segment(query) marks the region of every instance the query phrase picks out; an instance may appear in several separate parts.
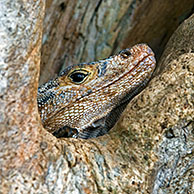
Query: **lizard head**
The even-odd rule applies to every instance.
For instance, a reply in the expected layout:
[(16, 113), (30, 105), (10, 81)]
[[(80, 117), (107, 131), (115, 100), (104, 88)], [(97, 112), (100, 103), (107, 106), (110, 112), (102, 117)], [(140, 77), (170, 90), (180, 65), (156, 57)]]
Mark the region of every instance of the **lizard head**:
[(150, 78), (155, 67), (155, 61), (154, 54), (150, 48), (145, 44), (140, 44), (133, 47), (123, 50), (117, 54), (106, 59), (98, 61), (98, 62), (84, 63), (67, 67), (56, 79), (49, 82), (39, 88), (38, 95), (38, 100), (39, 110), (44, 127), (58, 137), (70, 136), (83, 138), (96, 137), (104, 134), (112, 128), (129, 101), (144, 88)]

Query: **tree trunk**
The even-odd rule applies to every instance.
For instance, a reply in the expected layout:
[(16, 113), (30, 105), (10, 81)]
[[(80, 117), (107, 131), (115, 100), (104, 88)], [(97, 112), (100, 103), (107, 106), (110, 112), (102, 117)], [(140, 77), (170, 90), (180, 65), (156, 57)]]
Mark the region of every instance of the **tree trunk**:
[[(38, 82), (41, 40), (45, 1), (21, 1), (1, 0), (0, 5), (0, 38), (1, 42), (0, 57), (0, 142), (0, 173), (1, 193), (78, 193), (82, 194), (101, 193), (192, 193), (194, 186), (194, 156), (193, 152), (194, 142), (194, 65), (194, 27), (194, 14), (180, 26), (169, 41), (159, 63), (159, 67), (153, 79), (145, 90), (130, 103), (119, 121), (109, 134), (98, 138), (86, 140), (76, 139), (57, 139), (41, 127), (37, 106), (36, 97)], [(135, 44), (141, 41), (150, 43), (156, 50), (159, 56), (166, 42), (178, 24), (177, 19), (181, 15), (191, 13), (193, 1), (183, 1), (172, 4), (165, 1), (115, 1), (111, 0), (103, 1), (48, 1), (46, 5), (46, 15), (44, 21), (44, 26), (41, 68), (42, 73), (41, 82), (46, 81), (61, 69), (61, 64), (69, 65), (75, 63), (94, 60), (105, 57), (114, 52), (129, 45)], [(168, 19), (172, 17), (176, 18), (172, 22)], [(160, 45), (163, 39), (164, 43)]]
[(184, 19), (191, 13), (194, 6), (194, 0), (175, 0), (177, 1), (161, 0), (154, 1), (146, 0), (97, 0), (93, 1), (83, 0), (74, 1), (62, 0), (47, 0), (46, 5), (46, 13), (44, 21), (43, 44), (42, 51), (40, 85), (56, 75), (62, 69), (66, 66), (83, 62), (89, 62), (105, 58), (125, 48), (130, 47), (138, 43), (148, 43), (155, 52), (158, 60), (168, 40), (173, 32)]
[(0, 175), (1, 186), (0, 191), (2, 193), (18, 193), (30, 191), (30, 190), (35, 191), (32, 186), (33, 182), (37, 182), (41, 183), (45, 170), (40, 162), (43, 156), (40, 150), (40, 145), (42, 140), (41, 135), (41, 127), (37, 107), (37, 101), (36, 101), (38, 82), (40, 57), (40, 53), (42, 33), (42, 22), (44, 14), (44, 1), (12, 1), (2, 0), (0, 3), (0, 40), (1, 44), (0, 55), (0, 121), (0, 154), (0, 164), (1, 168)]

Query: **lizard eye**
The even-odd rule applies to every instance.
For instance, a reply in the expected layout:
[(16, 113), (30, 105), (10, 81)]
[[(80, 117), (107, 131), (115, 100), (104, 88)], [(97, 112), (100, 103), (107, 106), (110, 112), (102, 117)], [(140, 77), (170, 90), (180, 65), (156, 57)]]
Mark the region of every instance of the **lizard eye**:
[(82, 70), (76, 70), (72, 72), (69, 76), (70, 79), (72, 79), (70, 80), (76, 84), (80, 84), (84, 82), (84, 80), (85, 82), (89, 74), (89, 72)]

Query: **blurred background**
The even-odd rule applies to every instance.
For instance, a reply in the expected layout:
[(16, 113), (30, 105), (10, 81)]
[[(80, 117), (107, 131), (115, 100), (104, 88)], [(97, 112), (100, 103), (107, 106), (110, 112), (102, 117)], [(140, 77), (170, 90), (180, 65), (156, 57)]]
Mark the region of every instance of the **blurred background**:
[(46, 5), (46, 13), (44, 21), (44, 27), (42, 45), (42, 53), (40, 77), (40, 84), (44, 83), (50, 79), (55, 77), (61, 70), (70, 65), (85, 62), (90, 62), (106, 58), (122, 49), (133, 46), (138, 43), (147, 43), (155, 52), (158, 61), (167, 42), (172, 34), (180, 24), (194, 12), (194, 0), (178, 0), (174, 1), (168, 0), (97, 0), (93, 1), (83, 0), (75, 0), (71, 1), (67, 0), (47, 0)]

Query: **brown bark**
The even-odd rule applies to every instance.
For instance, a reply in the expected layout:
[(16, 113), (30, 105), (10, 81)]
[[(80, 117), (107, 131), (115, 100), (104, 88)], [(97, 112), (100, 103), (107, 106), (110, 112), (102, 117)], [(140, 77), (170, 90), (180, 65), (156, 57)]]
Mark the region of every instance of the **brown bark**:
[[(41, 134), (41, 127), (37, 110), (37, 104), (36, 99), (38, 83), (40, 56), (42, 25), (42, 21), (44, 14), (44, 1), (5, 1), (0, 2), (0, 23), (1, 29), (0, 38), (1, 42), (0, 59), (0, 110), (0, 164), (0, 180), (1, 182), (0, 193), (12, 193), (30, 191), (33, 178), (35, 178), (34, 181), (40, 181), (41, 177), (36, 175), (42, 175), (43, 171), (39, 162), (41, 160), (42, 154), (40, 151)], [(30, 186), (26, 185), (30, 182)]]
[[(160, 63), (161, 70), (145, 90), (130, 103), (122, 118), (110, 133), (102, 137), (88, 140), (72, 139), (57, 139), (43, 129), (40, 124), (36, 102), (36, 94), (38, 82), (42, 20), (44, 13), (44, 1), (24, 1), (19, 1), (1, 1), (0, 5), (1, 42), (0, 59), (1, 63), (0, 70), (0, 102), (1, 106), (0, 115), (0, 155), (0, 161), (1, 169), (0, 173), (1, 193), (87, 193), (152, 193), (159, 193), (192, 192), (193, 184), (193, 163), (194, 159), (193, 152), (194, 137), (193, 132), (194, 110), (193, 95), (194, 71), (193, 67), (194, 61), (194, 44), (193, 37), (194, 15), (184, 22), (175, 33), (169, 42)], [(60, 1), (60, 9), (64, 9), (70, 1)], [(69, 16), (73, 22), (74, 17), (70, 17), (74, 1), (71, 1)], [(66, 30), (70, 30), (71, 25), (63, 24)], [(56, 1), (48, 1), (47, 6), (52, 5)], [(60, 48), (54, 55), (53, 59), (61, 52)], [(80, 12), (87, 12), (80, 7)], [(77, 47), (76, 43), (70, 50)], [(62, 22), (69, 22), (68, 18)], [(89, 33), (87, 37), (93, 37)], [(61, 46), (64, 42), (58, 42)], [(73, 40), (78, 41), (74, 36)], [(55, 25), (51, 21), (51, 26)]]

